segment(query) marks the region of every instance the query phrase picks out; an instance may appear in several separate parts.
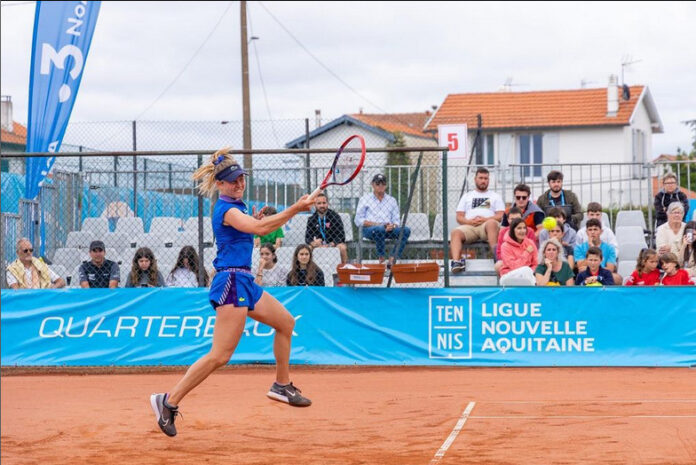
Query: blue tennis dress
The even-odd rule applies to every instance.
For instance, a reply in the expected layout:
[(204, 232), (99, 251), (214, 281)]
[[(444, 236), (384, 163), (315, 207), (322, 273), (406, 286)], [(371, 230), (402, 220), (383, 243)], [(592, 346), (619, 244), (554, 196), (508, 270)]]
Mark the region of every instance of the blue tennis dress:
[(223, 224), (225, 213), (232, 208), (236, 208), (246, 215), (248, 212), (247, 207), (243, 201), (221, 195), (215, 204), (212, 219), (212, 226), (217, 245), (217, 255), (213, 263), (216, 273), (212, 281), (209, 294), (209, 299), (213, 308), (225, 305), (233, 305), (239, 307), (247, 307), (252, 311), (262, 295), (263, 289), (254, 282), (254, 277), (251, 271), (251, 258), (253, 246), (253, 235)]

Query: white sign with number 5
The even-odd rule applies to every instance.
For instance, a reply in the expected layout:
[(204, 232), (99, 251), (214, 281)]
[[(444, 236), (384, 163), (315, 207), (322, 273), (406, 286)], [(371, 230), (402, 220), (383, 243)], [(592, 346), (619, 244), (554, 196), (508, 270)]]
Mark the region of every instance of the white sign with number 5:
[(459, 158), (468, 159), (467, 149), (467, 124), (459, 124), (453, 125), (450, 124), (446, 125), (438, 125), (438, 142), (439, 146), (448, 147), (448, 159)]

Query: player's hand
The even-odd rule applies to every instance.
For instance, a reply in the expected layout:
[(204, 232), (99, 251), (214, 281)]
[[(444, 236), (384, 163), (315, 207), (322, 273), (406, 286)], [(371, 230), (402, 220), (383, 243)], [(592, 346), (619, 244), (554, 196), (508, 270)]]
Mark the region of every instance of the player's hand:
[(305, 211), (310, 211), (314, 205), (314, 199), (308, 194), (306, 194), (301, 197), (297, 201), (295, 204), (298, 208), (298, 211), (302, 212)]

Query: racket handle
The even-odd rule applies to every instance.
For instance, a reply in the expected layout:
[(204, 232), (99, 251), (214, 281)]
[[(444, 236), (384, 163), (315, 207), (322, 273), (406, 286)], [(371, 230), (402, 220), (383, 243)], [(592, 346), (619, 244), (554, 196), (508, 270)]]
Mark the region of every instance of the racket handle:
[(319, 194), (321, 190), (321, 186), (319, 186), (312, 192), (309, 198), (314, 199)]

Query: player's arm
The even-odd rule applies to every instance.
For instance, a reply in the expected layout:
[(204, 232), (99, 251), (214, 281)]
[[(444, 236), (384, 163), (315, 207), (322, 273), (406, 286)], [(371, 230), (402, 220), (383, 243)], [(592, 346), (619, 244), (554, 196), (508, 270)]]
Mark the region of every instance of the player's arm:
[(314, 200), (307, 194), (300, 198), (297, 202), (288, 208), (274, 215), (268, 216), (258, 219), (244, 213), (236, 208), (231, 208), (224, 214), (224, 224), (231, 226), (240, 231), (261, 236), (267, 235), (282, 226), (297, 213), (304, 211), (309, 211), (313, 205)]

